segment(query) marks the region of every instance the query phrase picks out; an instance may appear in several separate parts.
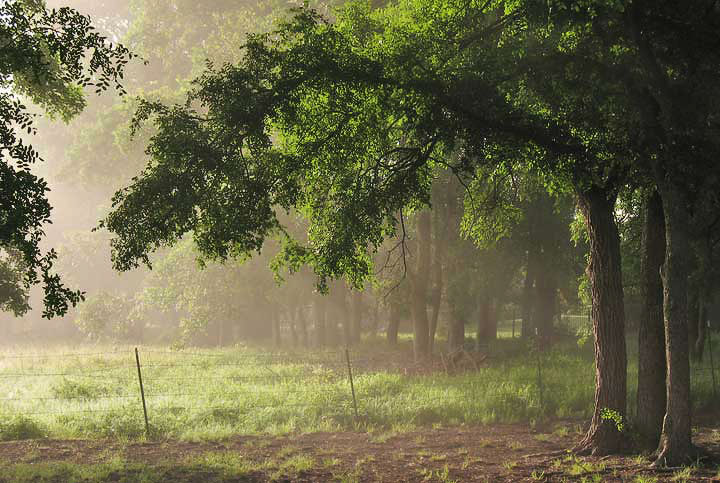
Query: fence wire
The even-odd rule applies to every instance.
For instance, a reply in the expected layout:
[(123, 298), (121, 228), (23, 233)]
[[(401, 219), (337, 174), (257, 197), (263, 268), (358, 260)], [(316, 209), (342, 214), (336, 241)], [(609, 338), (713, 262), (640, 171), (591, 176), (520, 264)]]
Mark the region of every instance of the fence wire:
[[(348, 350), (301, 353), (220, 353), (143, 349), (139, 352), (144, 391), (142, 397), (139, 389), (138, 366), (131, 350), (53, 354), (0, 354), (0, 379), (14, 388), (0, 395), (0, 412), (8, 414), (55, 416), (68, 416), (80, 414), (128, 412), (142, 419), (143, 409), (141, 402), (144, 397), (150, 420), (162, 412), (197, 411), (227, 411), (238, 416), (246, 412), (262, 410), (280, 410), (286, 408), (321, 410), (331, 409), (318, 404), (325, 401), (331, 402), (336, 410), (349, 417), (358, 417), (358, 409), (381, 411), (388, 402), (381, 399), (382, 389), (363, 385), (362, 377), (366, 373), (390, 367), (397, 356), (397, 352), (365, 354)], [(538, 395), (540, 415), (544, 413), (545, 394), (552, 390), (545, 379), (554, 369), (538, 347), (527, 354), (529, 367), (537, 367), (537, 372), (527, 381)], [(289, 383), (299, 383), (312, 388), (312, 393), (297, 394), (309, 400), (279, 399), (261, 389)], [(692, 364), (693, 375), (712, 378), (713, 395), (717, 392), (713, 359), (707, 356), (701, 364)], [(484, 390), (478, 382), (470, 379), (462, 387), (469, 398)], [(66, 361), (57, 368), (42, 368), (43, 363), (57, 360)], [(243, 396), (242, 400), (227, 399), (227, 395), (236, 392)], [(440, 396), (451, 402), (451, 390)], [(712, 334), (708, 332), (707, 344), (711, 345)], [(41, 384), (42, 391), (35, 390)]]

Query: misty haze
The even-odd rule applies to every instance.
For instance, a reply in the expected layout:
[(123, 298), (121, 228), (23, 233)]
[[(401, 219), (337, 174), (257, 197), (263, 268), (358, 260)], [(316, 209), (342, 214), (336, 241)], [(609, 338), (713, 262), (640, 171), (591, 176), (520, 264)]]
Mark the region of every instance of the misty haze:
[(716, 481), (720, 478), (719, 371), (720, 356), (720, 3), (710, 0), (678, 2), (575, 0), (352, 0), (348, 1), (6, 0), (0, 3), (0, 465), (0, 482), (471, 481)]

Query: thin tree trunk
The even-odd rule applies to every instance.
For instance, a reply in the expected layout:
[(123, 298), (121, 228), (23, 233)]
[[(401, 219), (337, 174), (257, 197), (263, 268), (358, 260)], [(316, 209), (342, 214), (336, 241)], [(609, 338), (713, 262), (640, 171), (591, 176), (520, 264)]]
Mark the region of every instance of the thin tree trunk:
[(548, 270), (540, 270), (538, 274), (535, 291), (536, 295), (536, 315), (535, 326), (537, 327), (539, 336), (544, 343), (550, 340), (552, 334), (553, 320), (556, 310), (556, 301), (557, 283), (552, 273)]
[(418, 217), (417, 236), (418, 240), (417, 247), (417, 264), (413, 279), (411, 308), (413, 317), (414, 329), (414, 355), (416, 360), (426, 359), (429, 355), (429, 323), (427, 311), (427, 293), (431, 255), (430, 245), (431, 227), (430, 212), (426, 210), (420, 213)]
[(491, 298), (488, 305), (488, 314), (487, 323), (485, 331), (485, 340), (490, 341), (497, 340), (498, 336), (497, 332), (498, 330), (498, 320), (500, 303), (498, 299), (494, 298), (495, 299)]
[(594, 337), (596, 380), (594, 413), (587, 434), (575, 449), (578, 453), (601, 455), (617, 452), (623, 447), (625, 438), (618, 430), (612, 421), (603, 417), (607, 410), (615, 411), (626, 419), (627, 373), (624, 303), (621, 270), (620, 239), (614, 215), (615, 196), (609, 195), (605, 189), (594, 186), (578, 192), (579, 206), (585, 218), (590, 241), (590, 256), (588, 268), (592, 298), (592, 318)]
[(361, 339), (361, 326), (363, 302), (362, 299), (362, 292), (358, 290), (351, 290), (352, 314), (351, 329), (350, 334), (352, 343), (359, 343)]
[(380, 303), (379, 299), (375, 296), (373, 309), (372, 322), (370, 328), (370, 335), (369, 333), (370, 340), (375, 341), (377, 338), (377, 333), (379, 324), (380, 316)]
[(465, 320), (455, 311), (451, 311), (451, 316), (448, 337), (448, 347), (449, 353), (464, 348), (465, 336)]
[(396, 346), (397, 344), (399, 324), (400, 322), (400, 316), (397, 304), (391, 300), (389, 310), (389, 317), (386, 335), (387, 337), (388, 344), (392, 346)]
[(328, 345), (326, 325), (326, 301), (323, 295), (317, 295), (314, 302), (315, 318), (315, 329), (318, 346), (323, 347)]
[(434, 344), (437, 330), (440, 308), (442, 300), (442, 283), (443, 285), (442, 276), (442, 265), (440, 261), (436, 259), (434, 273), (434, 284), (432, 292), (432, 297), (430, 301), (431, 310), (429, 334), (429, 352), (432, 352), (434, 348)]
[(666, 390), (665, 386), (666, 368), (664, 340), (663, 297), (662, 281), (659, 274), (665, 257), (665, 231), (662, 204), (658, 193), (654, 192), (645, 202), (645, 215), (642, 238), (641, 281), (641, 292), (642, 304), (638, 340), (638, 376), (636, 429), (639, 435), (639, 444), (646, 449), (656, 449), (659, 440), (666, 403)]
[(688, 231), (689, 213), (677, 188), (669, 183), (661, 188), (661, 193), (665, 218), (666, 236), (666, 255), (663, 269), (665, 337), (667, 372), (666, 383), (667, 404), (658, 451), (657, 466), (677, 466), (688, 462), (692, 458), (694, 449), (691, 440), (690, 372), (688, 352), (689, 347), (687, 321), (688, 267), (690, 248)]
[(291, 338), (293, 347), (297, 347), (299, 343), (299, 339), (296, 326), (296, 313), (292, 309), (288, 309), (288, 317), (289, 325), (291, 333)]
[(280, 320), (280, 314), (275, 310), (273, 310), (272, 313), (273, 340), (276, 347), (280, 347), (281, 345)]
[(536, 256), (534, 248), (527, 251), (526, 274), (524, 281), (523, 288), (521, 311), (522, 325), (521, 334), (523, 338), (533, 337), (534, 333), (533, 309), (534, 295), (534, 287), (536, 275), (535, 271), (536, 265), (535, 256)]
[(299, 324), (300, 333), (300, 337), (301, 343), (304, 348), (309, 348), (308, 340), (308, 336), (307, 323), (304, 311), (302, 305), (296, 308), (297, 314), (296, 318)]
[(483, 296), (479, 306), (477, 317), (476, 344), (476, 350), (481, 351), (487, 344), (487, 338), (490, 313), (490, 301), (487, 296)]
[[(430, 302), (431, 310), (429, 337), (429, 353), (433, 352), (438, 323), (439, 313), (442, 300), (443, 284), (443, 264), (448, 241), (447, 238), (446, 227), (448, 221), (441, 210), (442, 206), (438, 203), (433, 212), (432, 228), (434, 244), (433, 251), (432, 274), (433, 280), (431, 298)], [(440, 220), (446, 218), (444, 222)]]

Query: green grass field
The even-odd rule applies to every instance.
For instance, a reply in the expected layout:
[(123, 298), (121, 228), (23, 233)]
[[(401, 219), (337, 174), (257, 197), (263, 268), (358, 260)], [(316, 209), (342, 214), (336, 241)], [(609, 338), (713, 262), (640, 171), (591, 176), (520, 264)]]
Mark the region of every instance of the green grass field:
[[(393, 370), (380, 370), (391, 352), (381, 344), (365, 345), (351, 351), (359, 418), (355, 419), (344, 351), (305, 352), (273, 352), (267, 349), (243, 347), (180, 351), (157, 347), (139, 348), (152, 437), (188, 440), (218, 439), (237, 434), (275, 434), (356, 429), (400, 432), (419, 427), (505, 422), (534, 422), (541, 418), (584, 418), (590, 416), (593, 402), (593, 367), (591, 343), (582, 348), (569, 341), (540, 356), (542, 377), (542, 407), (537, 367), (539, 356), (520, 339), (500, 340), (492, 347), (490, 356), (479, 370), (451, 375), (440, 372), (425, 374), (407, 374), (399, 368), (403, 363), (412, 366), (410, 359), (397, 359)], [(0, 351), (0, 440), (43, 437), (144, 439), (145, 429), (133, 349), (129, 347), (94, 346), (35, 349), (31, 347)], [(697, 366), (692, 373), (695, 406), (707, 405), (712, 397), (711, 373)], [(629, 370), (630, 410), (632, 415), (636, 369), (632, 354)]]

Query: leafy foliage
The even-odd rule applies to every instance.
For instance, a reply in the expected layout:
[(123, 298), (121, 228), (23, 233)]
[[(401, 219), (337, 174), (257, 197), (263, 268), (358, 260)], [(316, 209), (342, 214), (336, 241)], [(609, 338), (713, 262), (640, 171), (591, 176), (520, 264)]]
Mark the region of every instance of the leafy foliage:
[(51, 268), (57, 255), (53, 249), (44, 254), (40, 247), (44, 224), (49, 223), (51, 207), (46, 197), (48, 183), (31, 172), (31, 167), (41, 158), (21, 134), (35, 134), (34, 117), (21, 99), (21, 95), (33, 101), (50, 114), (69, 119), (85, 106), (80, 88), (93, 87), (97, 93), (111, 87), (122, 90), (120, 83), (125, 65), (132, 55), (124, 46), (112, 44), (95, 31), (88, 18), (69, 8), (47, 10), (43, 2), (14, 0), (5, 2), (0, 7), (0, 37), (4, 45), (0, 60), (0, 154), (3, 158), (0, 164), (0, 247), (18, 252), (22, 257), (22, 282), (19, 287), (26, 290), (32, 285), (42, 282), (45, 291), (44, 315), (50, 317), (66, 313), (69, 304), (76, 304), (82, 297), (81, 292), (66, 288)]

